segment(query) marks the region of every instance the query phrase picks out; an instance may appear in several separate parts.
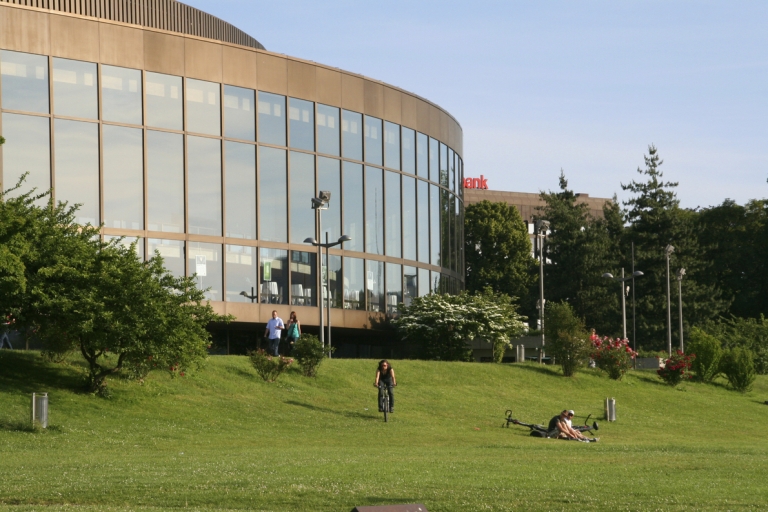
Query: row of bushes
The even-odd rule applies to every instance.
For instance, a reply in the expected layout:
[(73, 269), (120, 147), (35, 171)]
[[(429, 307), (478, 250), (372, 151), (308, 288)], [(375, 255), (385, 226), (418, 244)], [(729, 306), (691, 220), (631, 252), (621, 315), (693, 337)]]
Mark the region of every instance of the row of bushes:
[(317, 336), (309, 334), (302, 334), (300, 338), (295, 342), (293, 350), (293, 358), (281, 356), (273, 356), (260, 349), (249, 353), (249, 357), (256, 371), (265, 382), (273, 382), (296, 361), (303, 375), (309, 377), (316, 376), (318, 367), (327, 354)]
[(695, 380), (708, 383), (713, 381), (717, 376), (723, 375), (734, 389), (744, 392), (750, 389), (757, 375), (756, 354), (751, 350), (743, 346), (735, 346), (728, 348), (724, 348), (722, 342), (716, 337), (695, 326), (690, 332), (687, 345), (688, 353), (697, 355), (691, 363), (691, 369)]

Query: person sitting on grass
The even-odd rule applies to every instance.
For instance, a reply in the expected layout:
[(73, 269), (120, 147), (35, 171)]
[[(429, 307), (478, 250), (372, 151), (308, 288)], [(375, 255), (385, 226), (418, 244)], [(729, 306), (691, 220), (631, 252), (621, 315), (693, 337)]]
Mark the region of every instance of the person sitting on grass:
[(549, 437), (556, 437), (559, 439), (580, 441), (583, 442), (596, 442), (600, 439), (596, 437), (591, 439), (586, 437), (578, 431), (572, 428), (572, 419), (575, 414), (573, 410), (563, 410), (560, 414), (551, 419), (548, 427)]
[(389, 413), (393, 413), (394, 405), (393, 387), (397, 385), (394, 370), (387, 360), (380, 360), (375, 377), (374, 387), (378, 387), (380, 382), (386, 385), (389, 396)]

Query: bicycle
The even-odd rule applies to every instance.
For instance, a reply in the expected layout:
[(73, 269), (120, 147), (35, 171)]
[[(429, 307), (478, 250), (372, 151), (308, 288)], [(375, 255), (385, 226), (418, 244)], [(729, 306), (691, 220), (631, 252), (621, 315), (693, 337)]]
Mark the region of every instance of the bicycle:
[(390, 386), (383, 382), (379, 382), (378, 387), (378, 401), (379, 409), (384, 415), (384, 421), (388, 423), (388, 417), (390, 410), (390, 399), (389, 390)]

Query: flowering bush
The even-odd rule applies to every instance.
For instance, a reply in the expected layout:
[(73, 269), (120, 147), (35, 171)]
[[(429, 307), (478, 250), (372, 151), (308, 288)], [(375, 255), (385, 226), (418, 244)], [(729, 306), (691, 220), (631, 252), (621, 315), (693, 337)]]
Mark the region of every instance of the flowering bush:
[(678, 349), (671, 357), (665, 360), (664, 367), (657, 370), (659, 377), (671, 386), (675, 386), (683, 380), (690, 379), (692, 375), (690, 371), (692, 361), (697, 357), (693, 354), (687, 355)]
[(280, 356), (274, 357), (266, 353), (262, 348), (254, 352), (249, 352), (249, 356), (254, 367), (259, 375), (267, 382), (273, 382), (293, 363), (293, 359)]
[(631, 349), (626, 339), (601, 337), (593, 333), (590, 338), (593, 346), (591, 357), (595, 362), (596, 366), (607, 373), (611, 379), (620, 380), (627, 371), (631, 368), (633, 359), (636, 357), (637, 353)]

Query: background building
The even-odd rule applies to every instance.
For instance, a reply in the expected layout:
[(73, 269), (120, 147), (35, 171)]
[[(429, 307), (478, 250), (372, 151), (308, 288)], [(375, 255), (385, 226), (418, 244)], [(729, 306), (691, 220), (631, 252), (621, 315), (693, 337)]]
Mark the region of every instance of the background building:
[[(409, 92), (349, 72), (266, 51), (258, 41), (221, 20), (173, 0), (0, 0), (0, 132), (7, 138), (0, 160), (0, 180), (4, 188), (12, 187), (24, 172), (30, 172), (26, 187), (53, 188), (55, 200), (81, 204), (78, 222), (104, 225), (103, 236), (138, 239), (138, 250), (144, 259), (158, 251), (175, 274), (197, 275), (217, 311), (236, 315), (241, 333), (251, 333), (277, 309), (281, 317), (296, 309), (304, 326), (317, 325), (320, 276), (315, 249), (302, 241), (317, 236), (315, 217), (309, 201), (320, 190), (331, 190), (330, 208), (323, 212), (321, 240), (350, 235), (353, 240), (331, 251), (327, 270), (333, 326), (354, 332), (375, 326), (400, 303), (433, 290), (458, 292), (464, 284), (462, 129), (445, 110)], [(257, 296), (253, 302), (240, 293)]]

